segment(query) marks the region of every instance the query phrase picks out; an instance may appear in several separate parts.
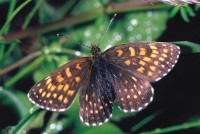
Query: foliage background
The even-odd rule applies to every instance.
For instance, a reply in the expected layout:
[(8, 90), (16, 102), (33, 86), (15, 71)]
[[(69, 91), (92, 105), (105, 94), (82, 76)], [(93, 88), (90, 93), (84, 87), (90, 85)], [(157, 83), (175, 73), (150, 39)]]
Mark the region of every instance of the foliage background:
[[(148, 1), (154, 3), (151, 4), (146, 1), (138, 0), (127, 1), (121, 0), (92, 0), (88, 1), (68, 0), (69, 1), (62, 0), (58, 1), (48, 0), (27, 1), (19, 0), (1, 0), (0, 5), (0, 86), (0, 128), (2, 132), (17, 133), (40, 133), (44, 132), (49, 133), (147, 133), (164, 133), (168, 132), (175, 133), (198, 133), (200, 124), (200, 109), (199, 105), (200, 97), (199, 85), (200, 65), (200, 39), (199, 35), (200, 29), (200, 14), (198, 5), (172, 6), (154, 1)], [(164, 78), (160, 81), (153, 84), (155, 91), (154, 101), (148, 107), (142, 111), (137, 113), (123, 113), (114, 105), (112, 120), (102, 126), (96, 127), (88, 127), (81, 123), (78, 113), (78, 103), (77, 99), (70, 110), (61, 113), (45, 111), (37, 108), (30, 103), (26, 95), (30, 88), (37, 82), (49, 73), (70, 60), (83, 56), (90, 55), (89, 49), (64, 38), (57, 37), (56, 34), (61, 33), (68, 35), (73, 40), (89, 45), (92, 43), (98, 43), (99, 39), (104, 32), (109, 22), (110, 18), (114, 13), (118, 13), (117, 17), (112, 24), (110, 29), (100, 46), (102, 50), (123, 43), (139, 41), (158, 41), (173, 42), (181, 47), (182, 52), (179, 61), (173, 70)]]

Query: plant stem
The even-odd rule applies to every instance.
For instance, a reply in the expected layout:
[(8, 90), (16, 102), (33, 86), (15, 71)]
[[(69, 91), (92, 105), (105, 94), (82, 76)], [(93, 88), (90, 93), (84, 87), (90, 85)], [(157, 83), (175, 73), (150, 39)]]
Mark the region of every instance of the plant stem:
[(34, 59), (34, 58), (39, 56), (40, 54), (41, 56), (41, 51), (37, 51), (27, 56), (13, 64), (5, 68), (0, 70), (0, 75), (1, 75), (5, 74), (14, 69), (18, 67), (31, 60)]
[(143, 132), (140, 134), (156, 134), (167, 133), (176, 131), (181, 130), (192, 128), (196, 127), (200, 127), (200, 120), (199, 120), (195, 122), (186, 123), (179, 125), (175, 125), (170, 127), (164, 128), (158, 128), (152, 131), (147, 132)]

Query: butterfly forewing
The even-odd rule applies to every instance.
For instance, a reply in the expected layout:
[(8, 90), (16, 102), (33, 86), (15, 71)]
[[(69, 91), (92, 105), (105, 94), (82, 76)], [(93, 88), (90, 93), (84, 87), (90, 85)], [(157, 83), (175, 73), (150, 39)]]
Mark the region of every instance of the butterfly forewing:
[(62, 111), (67, 109), (72, 103), (79, 89), (82, 85), (81, 85), (84, 81), (84, 75), (85, 77), (88, 72), (88, 68), (90, 67), (90, 59), (89, 57), (87, 58), (82, 58), (75, 60), (72, 61), (62, 66), (53, 72), (51, 73), (45, 78), (36, 84), (32, 87), (28, 94), (29, 100), (41, 108), (53, 111)]
[(149, 81), (156, 81), (160, 79), (168, 73), (174, 66), (178, 59), (180, 52), (180, 51), (179, 47), (169, 43), (159, 42), (140, 42), (138, 43), (133, 43), (125, 44), (110, 48), (102, 54), (108, 61), (115, 64), (123, 69), (133, 72), (137, 75)]

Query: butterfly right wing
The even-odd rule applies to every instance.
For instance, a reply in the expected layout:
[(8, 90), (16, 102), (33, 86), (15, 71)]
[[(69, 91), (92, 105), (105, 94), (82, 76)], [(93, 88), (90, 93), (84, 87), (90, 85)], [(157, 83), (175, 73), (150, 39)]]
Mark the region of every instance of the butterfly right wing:
[(29, 92), (28, 95), (29, 100), (41, 108), (52, 111), (63, 111), (68, 109), (71, 105), (74, 100), (76, 94), (81, 87), (85, 80), (85, 76), (86, 76), (89, 70), (87, 69), (90, 67), (91, 61), (91, 57), (84, 57), (86, 58), (81, 58), (74, 60), (71, 61), (57, 69), (32, 87)]
[(180, 53), (180, 48), (177, 46), (169, 43), (163, 42), (137, 42), (135, 43), (130, 43), (117, 46), (111, 48), (102, 53), (102, 56), (109, 62), (116, 64), (116, 65), (121, 67), (121, 69), (124, 69), (129, 71), (135, 73), (135, 75), (140, 76), (151, 82), (160, 80), (163, 77), (173, 68), (177, 61), (179, 57)]

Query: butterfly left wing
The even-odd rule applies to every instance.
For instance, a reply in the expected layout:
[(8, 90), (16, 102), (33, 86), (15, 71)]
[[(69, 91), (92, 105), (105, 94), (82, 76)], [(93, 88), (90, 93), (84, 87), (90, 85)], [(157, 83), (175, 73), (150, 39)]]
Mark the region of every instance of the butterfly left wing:
[(178, 59), (180, 54), (180, 50), (179, 47), (169, 43), (161, 42), (137, 42), (139, 43), (134, 43), (124, 44), (117, 46), (111, 48), (102, 53), (102, 55), (107, 61), (117, 65), (118, 66), (122, 68), (120, 69), (125, 69), (129, 71), (134, 73), (135, 75), (140, 76), (149, 81), (157, 81), (161, 79), (163, 77), (173, 68), (176, 63)]
[(28, 94), (28, 97), (31, 102), (35, 104), (41, 108), (52, 111), (63, 111), (69, 108), (74, 100), (76, 94), (81, 86), (85, 81), (85, 79), (84, 79), (87, 74), (89, 70), (88, 69), (90, 66), (90, 57), (86, 57), (84, 58), (80, 58), (67, 63), (48, 75), (47, 77), (43, 79), (32, 87)]

